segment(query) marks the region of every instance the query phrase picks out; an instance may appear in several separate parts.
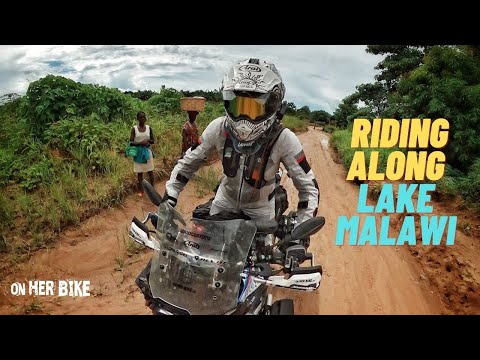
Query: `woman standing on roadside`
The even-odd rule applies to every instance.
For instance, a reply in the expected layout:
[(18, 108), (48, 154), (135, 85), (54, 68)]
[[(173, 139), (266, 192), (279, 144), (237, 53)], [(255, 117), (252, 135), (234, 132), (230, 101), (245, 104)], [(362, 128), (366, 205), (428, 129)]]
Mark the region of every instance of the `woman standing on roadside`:
[(145, 112), (141, 111), (137, 113), (138, 125), (132, 127), (130, 137), (130, 141), (131, 145), (139, 147), (138, 155), (133, 158), (134, 162), (134, 172), (137, 173), (138, 179), (138, 195), (141, 196), (143, 195), (142, 181), (144, 172), (148, 172), (150, 183), (154, 186), (154, 176), (153, 172), (154, 168), (153, 157), (153, 153), (149, 146), (155, 143), (154, 142), (153, 132), (150, 126), (145, 124), (147, 119)]

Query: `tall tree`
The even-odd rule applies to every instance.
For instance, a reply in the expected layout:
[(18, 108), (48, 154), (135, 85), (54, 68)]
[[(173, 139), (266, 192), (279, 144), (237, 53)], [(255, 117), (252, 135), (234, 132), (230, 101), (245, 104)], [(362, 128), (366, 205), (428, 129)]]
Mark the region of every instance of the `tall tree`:
[(433, 46), (425, 57), (424, 64), (416, 69), (398, 84), (398, 102), (391, 104), (402, 109), (405, 117), (431, 118), (433, 120), (439, 118), (446, 118), (450, 123), (450, 140), (446, 150), (448, 163), (462, 170), (467, 171), (474, 159), (480, 156), (480, 60), (477, 46)]
[(316, 111), (312, 111), (310, 115), (311, 120), (315, 121), (316, 122), (321, 122), (328, 123), (330, 120), (332, 116), (332, 115), (327, 112), (323, 110), (314, 110)]
[(347, 127), (349, 120), (352, 116), (354, 114), (359, 110), (356, 104), (358, 101), (358, 97), (356, 93), (343, 99), (341, 103), (338, 106), (333, 115), (335, 119), (337, 126), (342, 127)]
[(377, 116), (382, 117), (385, 109), (387, 105), (387, 95), (388, 95), (386, 86), (382, 83), (378, 81), (372, 84), (370, 83), (358, 85), (356, 88), (357, 90), (357, 95), (358, 99), (364, 102), (366, 106), (370, 107), (371, 111)]
[(385, 58), (374, 68), (377, 70), (381, 70), (380, 74), (376, 75), (375, 78), (377, 81), (384, 82), (387, 90), (390, 91), (395, 91), (398, 83), (403, 76), (419, 66), (423, 58), (425, 47), (421, 46), (401, 45), (368, 45), (366, 51), (368, 53), (376, 55), (385, 55)]
[(308, 106), (304, 106), (297, 110), (297, 111), (296, 115), (301, 118), (305, 119), (309, 119), (310, 118), (310, 114), (311, 112), (309, 107)]
[(297, 110), (296, 107), (296, 106), (293, 102), (289, 102), (287, 103), (287, 107), (286, 114), (289, 115), (295, 115)]

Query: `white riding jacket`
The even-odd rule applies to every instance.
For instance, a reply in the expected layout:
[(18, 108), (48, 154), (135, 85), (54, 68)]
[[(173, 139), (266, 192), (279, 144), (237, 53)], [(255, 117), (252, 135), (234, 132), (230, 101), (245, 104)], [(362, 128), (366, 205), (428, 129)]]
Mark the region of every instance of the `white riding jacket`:
[[(274, 219), (275, 213), (275, 201), (273, 196), (275, 187), (275, 176), (282, 162), (299, 194), (299, 200), (297, 214), (299, 224), (316, 215), (319, 204), (319, 192), (318, 185), (313, 172), (308, 163), (301, 144), (297, 136), (288, 129), (284, 129), (272, 147), (265, 169), (263, 177), (265, 181), (264, 186), (258, 189), (245, 180), (248, 175), (246, 171), (247, 155), (240, 155), (239, 167), (234, 176), (223, 176), (212, 205), (211, 214), (213, 215), (223, 210), (237, 212), (241, 210), (253, 219), (264, 220)], [(183, 158), (179, 160), (166, 184), (166, 191), (169, 198), (176, 202), (181, 192), (188, 181), (199, 168), (210, 151), (217, 151), (219, 159), (223, 162), (224, 150), (227, 135), (224, 128), (225, 116), (212, 120), (201, 136), (201, 143), (197, 147), (188, 149)]]

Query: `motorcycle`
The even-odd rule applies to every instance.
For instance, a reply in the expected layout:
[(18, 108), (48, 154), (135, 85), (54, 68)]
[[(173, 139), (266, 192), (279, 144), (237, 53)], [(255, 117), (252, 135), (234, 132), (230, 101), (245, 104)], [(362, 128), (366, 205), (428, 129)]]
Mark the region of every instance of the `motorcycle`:
[[(307, 252), (309, 237), (319, 231), (325, 224), (324, 217), (315, 217), (296, 226), (296, 211), (284, 216), (287, 207), (286, 192), (277, 180), (276, 199), (276, 219), (269, 221), (254, 221), (243, 215), (233, 214), (208, 215), (208, 203), (197, 207), (188, 223), (178, 211), (162, 198), (148, 181), (144, 180), (142, 184), (147, 196), (158, 208), (157, 213), (149, 212), (142, 222), (134, 216), (129, 231), (129, 237), (134, 241), (154, 251), (152, 259), (135, 281), (146, 299), (150, 300), (154, 315), (294, 315), (293, 299), (283, 299), (273, 302), (268, 287), (279, 287), (309, 292), (318, 289), (322, 278), (322, 266), (314, 264), (314, 254)], [(150, 221), (155, 230), (150, 230), (147, 225)], [(309, 260), (310, 266), (299, 266)]]

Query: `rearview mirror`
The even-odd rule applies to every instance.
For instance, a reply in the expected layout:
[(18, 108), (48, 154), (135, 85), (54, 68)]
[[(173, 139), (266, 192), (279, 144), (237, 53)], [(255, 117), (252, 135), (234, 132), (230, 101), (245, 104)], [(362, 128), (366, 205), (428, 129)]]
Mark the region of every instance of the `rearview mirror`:
[(142, 184), (144, 190), (151, 202), (157, 206), (159, 206), (162, 200), (162, 198), (160, 195), (155, 189), (147, 180), (143, 179)]
[(291, 232), (292, 240), (304, 239), (314, 234), (320, 230), (324, 226), (325, 222), (325, 217), (314, 217), (302, 223)]

